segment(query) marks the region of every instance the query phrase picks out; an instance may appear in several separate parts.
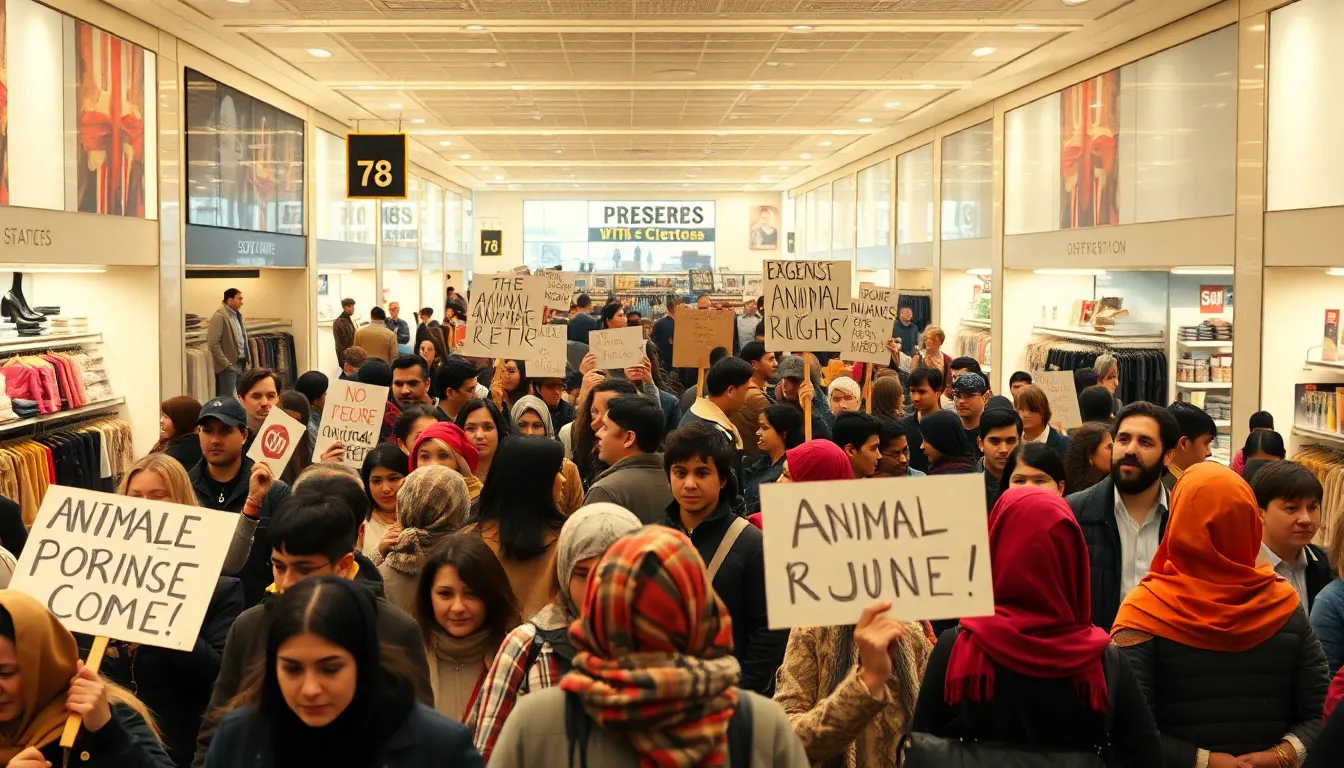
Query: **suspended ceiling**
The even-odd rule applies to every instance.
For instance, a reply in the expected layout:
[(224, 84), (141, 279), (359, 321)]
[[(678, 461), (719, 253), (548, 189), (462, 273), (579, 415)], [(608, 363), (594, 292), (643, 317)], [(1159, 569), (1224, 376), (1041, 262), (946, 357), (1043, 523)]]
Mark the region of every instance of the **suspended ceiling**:
[(858, 158), (881, 137), (896, 136), (907, 122), (945, 107), (949, 118), (965, 108), (952, 99), (1016, 69), (1033, 53), (1062, 51), (1105, 28), (1106, 19), (1161, 6), (1169, 19), (1209, 4), (1198, 0), (1088, 0), (1076, 5), (1057, 0), (249, 0), (112, 0), (115, 4), (158, 24), (146, 10), (170, 10), (223, 42), (243, 40), (272, 66), (283, 66), (332, 94), (324, 108), (338, 119), (398, 124), (455, 171), (454, 179), (479, 189), (561, 189), (573, 187), (691, 188), (713, 190), (781, 188), (813, 167)]

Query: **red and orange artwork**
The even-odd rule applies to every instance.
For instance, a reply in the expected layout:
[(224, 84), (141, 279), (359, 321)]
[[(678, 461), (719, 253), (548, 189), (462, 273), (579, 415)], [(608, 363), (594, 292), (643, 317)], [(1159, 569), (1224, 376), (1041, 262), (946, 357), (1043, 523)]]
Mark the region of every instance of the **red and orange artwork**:
[(1120, 77), (1117, 69), (1061, 91), (1061, 229), (1118, 224), (1118, 153)]
[(78, 212), (144, 217), (146, 176), (145, 151), (145, 53), (142, 48), (81, 22), (76, 22), (76, 82), (79, 111), (79, 139), (77, 143), (78, 178), (77, 182)]

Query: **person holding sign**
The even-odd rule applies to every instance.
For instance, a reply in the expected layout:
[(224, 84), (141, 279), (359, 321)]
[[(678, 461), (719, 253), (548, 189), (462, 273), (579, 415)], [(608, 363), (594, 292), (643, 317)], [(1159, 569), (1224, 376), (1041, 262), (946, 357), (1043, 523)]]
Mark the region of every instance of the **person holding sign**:
[[(577, 650), (572, 667), (559, 686), (523, 697), (501, 730), (490, 768), (532, 768), (565, 763), (561, 755), (581, 753), (575, 768), (629, 768), (652, 765), (765, 765), (774, 768), (807, 768), (808, 761), (777, 704), (740, 686), (739, 661), (733, 658), (736, 625), (710, 585), (703, 561), (685, 534), (651, 526), (615, 541), (594, 571), (602, 577), (590, 582), (570, 636)], [(577, 722), (576, 733), (567, 735), (568, 722)]]
[(394, 660), (382, 654), (379, 629), (379, 609), (372, 594), (336, 576), (321, 576), (304, 581), (282, 595), (273, 606), (262, 674), (242, 694), (242, 706), (226, 713), (204, 763), (207, 768), (253, 768), (257, 766), (407, 766), (446, 765), (478, 768), (483, 765), (466, 728), (416, 701), (413, 685)]
[(71, 715), (82, 716), (81, 728), (69, 753), (78, 759), (69, 764), (89, 768), (174, 768), (160, 742), (148, 708), (128, 690), (107, 681), (83, 665), (73, 635), (35, 599), (19, 591), (5, 590), (0, 591), (0, 763), (9, 768), (44, 768), (65, 763), (66, 751), (58, 743)]
[(989, 555), (995, 606), (994, 615), (967, 619), (941, 635), (929, 660), (910, 727), (911, 743), (904, 751), (904, 765), (913, 768), (940, 766), (966, 752), (961, 739), (998, 743), (977, 746), (987, 765), (1009, 764), (1009, 755), (1035, 755), (1042, 763), (1082, 765), (1176, 766), (1165, 761), (1153, 720), (1135, 674), (1118, 649), (1111, 646), (1106, 631), (1091, 624), (1087, 545), (1068, 505), (1056, 495), (1040, 489), (1010, 489), (998, 502), (989, 517)]
[(1036, 385), (1030, 383), (1018, 388), (1014, 396), (1014, 407), (1022, 421), (1024, 441), (1042, 443), (1058, 454), (1061, 459), (1068, 455), (1069, 437), (1049, 426), (1053, 416), (1047, 394)]

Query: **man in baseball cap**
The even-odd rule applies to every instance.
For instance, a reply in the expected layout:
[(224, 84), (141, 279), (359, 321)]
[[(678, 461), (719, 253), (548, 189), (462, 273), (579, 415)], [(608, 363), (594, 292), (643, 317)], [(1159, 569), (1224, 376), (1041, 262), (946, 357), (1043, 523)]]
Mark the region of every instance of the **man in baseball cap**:
[(201, 506), (211, 509), (241, 513), (240, 525), (251, 525), (255, 529), (254, 542), (247, 562), (237, 575), (243, 583), (245, 604), (250, 607), (260, 601), (272, 579), (269, 562), (270, 548), (265, 525), (278, 505), (290, 496), (290, 488), (283, 482), (274, 478), (266, 464), (256, 464), (245, 455), (249, 434), (247, 427), (247, 412), (235, 396), (211, 399), (202, 408), (197, 424), (203, 459), (188, 474)]
[(988, 385), (982, 375), (977, 373), (964, 373), (954, 379), (950, 389), (955, 408), (971, 445), (976, 447), (975, 458), (979, 459), (983, 455), (978, 446), (980, 420), (988, 399)]

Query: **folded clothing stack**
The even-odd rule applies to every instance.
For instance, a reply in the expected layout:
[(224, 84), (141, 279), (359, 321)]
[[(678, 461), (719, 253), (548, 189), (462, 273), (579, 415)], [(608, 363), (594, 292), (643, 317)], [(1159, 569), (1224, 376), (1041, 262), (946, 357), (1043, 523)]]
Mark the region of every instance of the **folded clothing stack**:
[(54, 334), (71, 335), (84, 334), (88, 332), (89, 327), (88, 318), (82, 317), (54, 317), (49, 319), (49, 325)]
[(83, 377), (87, 398), (87, 403), (91, 404), (113, 398), (112, 392), (101, 353), (91, 355), (85, 351), (75, 355), (75, 360), (83, 370)]
[(18, 418), (32, 418), (39, 415), (39, 409), (36, 401), (17, 398), (11, 399), (12, 405), (12, 409)]
[(9, 421), (19, 418), (14, 412), (12, 402), (5, 390), (5, 377), (0, 374), (0, 422)]

